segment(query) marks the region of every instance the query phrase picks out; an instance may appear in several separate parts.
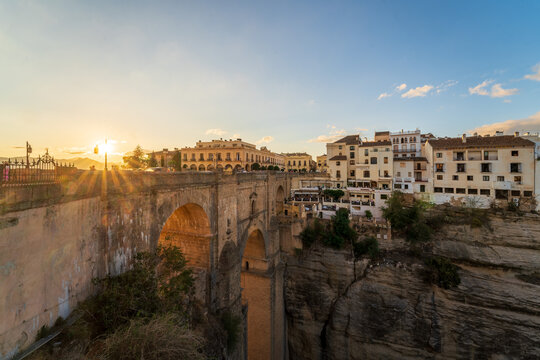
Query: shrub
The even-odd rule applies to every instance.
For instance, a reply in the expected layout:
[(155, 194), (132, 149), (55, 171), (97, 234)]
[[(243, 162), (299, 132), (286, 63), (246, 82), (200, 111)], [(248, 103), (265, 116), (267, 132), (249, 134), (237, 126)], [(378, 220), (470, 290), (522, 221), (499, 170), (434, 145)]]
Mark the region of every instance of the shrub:
[(82, 308), (92, 317), (87, 319), (94, 325), (93, 333), (109, 333), (115, 331), (118, 327), (127, 323), (134, 318), (149, 318), (156, 314), (171, 311), (183, 312), (186, 307), (187, 297), (192, 293), (193, 281), (191, 270), (185, 268), (187, 262), (179, 248), (174, 247), (157, 247), (155, 251), (138, 253), (135, 258), (133, 269), (117, 276), (108, 276), (103, 279), (94, 279), (94, 283), (100, 287), (98, 294), (83, 303)]
[(366, 210), (365, 213), (366, 218), (369, 220), (371, 220), (373, 217), (373, 215), (371, 211), (370, 210)]
[(305, 228), (299, 235), (303, 245), (305, 248), (309, 248), (312, 244), (319, 240), (323, 238), (325, 231), (324, 227), (319, 220), (315, 219), (313, 223)]
[(428, 205), (428, 204), (422, 201), (415, 201), (412, 206), (405, 206), (404, 201), (403, 194), (399, 192), (393, 192), (391, 197), (386, 202), (387, 206), (382, 209), (383, 215), (391, 224), (393, 230), (405, 234), (406, 240), (412, 243), (418, 242), (422, 242), (430, 240), (432, 232), (432, 228), (429, 224), (429, 222), (425, 217), (425, 211)]
[(253, 163), (251, 167), (252, 170), (257, 171), (255, 170), (260, 170), (260, 164), (258, 163)]
[(509, 201), (507, 205), (507, 210), (513, 212), (518, 212), (519, 208), (519, 206), (515, 203), (513, 201)]
[(460, 283), (460, 277), (458, 271), (459, 267), (450, 262), (448, 259), (440, 257), (430, 257), (425, 260), (426, 267), (425, 278), (427, 281), (438, 286), (442, 288), (447, 289), (458, 286)]
[(350, 225), (349, 212), (346, 208), (341, 208), (336, 211), (336, 215), (332, 216), (331, 222), (332, 226), (332, 230), (335, 235), (351, 242), (355, 240), (358, 234), (352, 229)]
[(222, 324), (227, 334), (227, 348), (230, 353), (235, 348), (238, 341), (239, 336), (240, 332), (240, 326), (242, 319), (238, 316), (233, 315), (229, 312), (224, 312), (221, 318)]
[(366, 237), (363, 241), (355, 242), (353, 246), (355, 258), (358, 259), (362, 256), (367, 254), (371, 259), (377, 258), (379, 254), (379, 248), (377, 239), (373, 237)]
[(203, 353), (204, 343), (203, 338), (189, 330), (181, 318), (174, 314), (168, 314), (148, 319), (139, 318), (130, 321), (128, 326), (123, 327), (107, 337), (103, 342), (103, 352), (104, 358), (111, 360), (161, 359), (165, 360), (180, 359), (206, 359)]

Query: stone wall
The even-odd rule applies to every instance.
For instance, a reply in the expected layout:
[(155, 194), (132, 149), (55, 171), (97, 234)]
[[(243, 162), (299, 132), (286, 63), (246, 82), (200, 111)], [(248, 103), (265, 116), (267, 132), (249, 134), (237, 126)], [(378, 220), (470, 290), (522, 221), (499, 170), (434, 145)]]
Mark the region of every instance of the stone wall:
[[(208, 226), (202, 231), (195, 226), (191, 240), (207, 239), (208, 246), (203, 255), (198, 246), (186, 247), (186, 256), (200, 259), (208, 252), (208, 263), (194, 261), (194, 265), (207, 266), (205, 271), (197, 274), (201, 282), (197, 288), (211, 311), (230, 311), (241, 316), (241, 289), (240, 285), (241, 259), (249, 234), (256, 230), (260, 231), (264, 240), (267, 267), (273, 269), (280, 264), (279, 227), (274, 219), (277, 210), (276, 195), (280, 186), (285, 194), (290, 192), (291, 179), (300, 175), (265, 172), (233, 175), (196, 173), (164, 174), (152, 174), (123, 171), (100, 172), (82, 171), (69, 181), (58, 184), (20, 188), (0, 188), (0, 349), (0, 359), (8, 358), (33, 342), (37, 331), (43, 324), (52, 325), (58, 316), (67, 316), (77, 303), (93, 292), (91, 279), (109, 274), (118, 274), (128, 269), (136, 252), (153, 248), (158, 244), (162, 229), (176, 210), (187, 204), (197, 204), (208, 217)], [(268, 297), (269, 309), (276, 309), (275, 291), (264, 285), (259, 296)], [(173, 221), (167, 231), (179, 235), (183, 231)], [(275, 344), (272, 332), (276, 329), (273, 325), (269, 330), (268, 348)], [(242, 358), (245, 350), (241, 347), (233, 357)], [(276, 358), (282, 358), (283, 349), (272, 352)], [(275, 314), (270, 312), (272, 325)]]

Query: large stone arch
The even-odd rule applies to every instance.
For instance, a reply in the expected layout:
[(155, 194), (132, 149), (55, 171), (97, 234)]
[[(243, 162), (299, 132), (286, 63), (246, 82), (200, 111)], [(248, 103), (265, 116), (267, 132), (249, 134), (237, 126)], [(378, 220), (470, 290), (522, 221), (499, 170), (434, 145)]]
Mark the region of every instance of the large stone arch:
[(208, 296), (209, 284), (208, 280), (211, 269), (211, 249), (212, 233), (210, 220), (206, 212), (200, 205), (193, 203), (188, 203), (176, 209), (169, 217), (165, 223), (160, 233), (158, 244), (162, 246), (175, 246), (181, 249), (188, 262), (188, 267), (192, 268), (195, 280), (195, 293), (197, 298), (204, 302), (209, 301)]

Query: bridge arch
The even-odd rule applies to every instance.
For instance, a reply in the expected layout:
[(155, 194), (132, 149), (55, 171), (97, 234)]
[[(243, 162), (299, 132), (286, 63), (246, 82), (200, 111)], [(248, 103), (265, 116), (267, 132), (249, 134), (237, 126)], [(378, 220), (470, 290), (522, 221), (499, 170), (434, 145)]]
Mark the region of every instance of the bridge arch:
[(188, 267), (192, 269), (195, 282), (195, 297), (204, 303), (209, 303), (209, 276), (211, 269), (211, 244), (212, 236), (210, 220), (205, 211), (200, 205), (193, 203), (187, 203), (174, 211), (167, 220), (162, 229), (159, 237), (158, 244), (164, 246), (175, 246), (181, 249), (188, 262)]
[(243, 308), (247, 311), (246, 331), (247, 337), (247, 359), (270, 359), (272, 352), (272, 311), (271, 300), (272, 286), (271, 275), (268, 274), (268, 246), (267, 248), (268, 236), (259, 227), (253, 226), (246, 231), (247, 236), (242, 254), (241, 283)]

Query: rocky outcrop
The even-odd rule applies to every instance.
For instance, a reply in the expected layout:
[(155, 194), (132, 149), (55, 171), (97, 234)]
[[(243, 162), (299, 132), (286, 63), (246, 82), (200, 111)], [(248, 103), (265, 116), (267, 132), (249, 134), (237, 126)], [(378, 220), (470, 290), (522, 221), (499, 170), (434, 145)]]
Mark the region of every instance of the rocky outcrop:
[(440, 230), (433, 242), (433, 253), (451, 258), (459, 267), (460, 285), (447, 291), (423, 281), (424, 264), (421, 258), (409, 256), (405, 251), (393, 250), (386, 253), (379, 262), (355, 264), (348, 252), (317, 248), (303, 254), (300, 260), (288, 264), (286, 283), (286, 302), (288, 322), (289, 352), (291, 359), (447, 359), (540, 359), (540, 285), (538, 272), (540, 249), (540, 217), (535, 215), (504, 217), (496, 215), (491, 217), (490, 230), (484, 227), (471, 229), (468, 225), (449, 225)]

